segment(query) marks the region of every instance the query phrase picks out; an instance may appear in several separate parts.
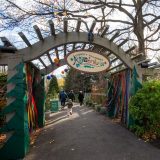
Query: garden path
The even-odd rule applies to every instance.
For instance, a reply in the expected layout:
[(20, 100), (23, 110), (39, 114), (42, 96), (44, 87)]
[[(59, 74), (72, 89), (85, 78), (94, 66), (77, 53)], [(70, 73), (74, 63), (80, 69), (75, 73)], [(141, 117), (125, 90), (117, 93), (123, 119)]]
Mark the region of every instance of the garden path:
[(35, 144), (31, 148), (25, 159), (26, 160), (160, 160), (160, 150), (145, 142), (139, 139), (133, 134), (125, 128), (109, 119), (106, 117), (101, 115), (90, 108), (82, 107), (78, 105), (74, 105), (73, 111), (73, 115), (68, 118), (66, 114), (66, 110), (55, 113), (52, 114), (46, 125), (39, 136)]

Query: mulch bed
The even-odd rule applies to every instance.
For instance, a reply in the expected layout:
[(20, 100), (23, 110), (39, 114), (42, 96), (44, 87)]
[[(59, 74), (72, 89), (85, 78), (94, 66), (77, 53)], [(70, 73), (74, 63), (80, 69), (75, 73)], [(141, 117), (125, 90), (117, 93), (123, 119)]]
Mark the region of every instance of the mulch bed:
[(34, 145), (37, 138), (40, 134), (42, 130), (43, 129), (38, 129), (40, 128), (37, 129), (30, 134), (30, 145)]

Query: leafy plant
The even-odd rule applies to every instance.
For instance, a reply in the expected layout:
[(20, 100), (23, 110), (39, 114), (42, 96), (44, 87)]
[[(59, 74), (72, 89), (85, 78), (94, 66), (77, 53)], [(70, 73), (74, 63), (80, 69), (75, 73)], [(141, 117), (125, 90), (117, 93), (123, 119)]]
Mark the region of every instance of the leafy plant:
[(88, 97), (85, 101), (86, 106), (89, 107), (92, 105), (92, 100), (89, 98)]
[(55, 76), (53, 76), (50, 82), (49, 86), (49, 90), (47, 94), (45, 106), (45, 109), (46, 111), (51, 109), (50, 100), (51, 99), (58, 98), (58, 94), (59, 90), (57, 79)]
[(143, 88), (138, 91), (135, 96), (132, 97), (129, 104), (129, 111), (131, 116), (134, 120), (134, 124), (132, 124), (130, 128), (134, 131), (137, 135), (142, 137), (147, 134), (149, 137), (147, 138), (152, 138), (153, 134), (158, 137), (160, 136), (160, 81), (151, 81), (143, 84)]
[(107, 111), (106, 107), (101, 107), (100, 109), (100, 113), (104, 115), (108, 112)]
[(101, 108), (101, 104), (100, 106), (99, 104), (95, 106), (95, 110), (98, 112), (100, 112)]

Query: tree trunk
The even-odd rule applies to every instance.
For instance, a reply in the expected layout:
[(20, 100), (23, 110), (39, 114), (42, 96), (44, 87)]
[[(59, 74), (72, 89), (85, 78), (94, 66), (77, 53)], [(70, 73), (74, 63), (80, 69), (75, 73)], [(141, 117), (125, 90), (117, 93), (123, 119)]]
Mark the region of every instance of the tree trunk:
[(136, 7), (136, 13), (135, 20), (134, 29), (134, 33), (136, 34), (138, 41), (138, 49), (139, 53), (143, 53), (144, 56), (146, 56), (145, 49), (144, 34), (144, 28), (143, 19), (142, 8), (142, 4), (141, 0), (137, 0), (137, 3), (135, 7)]

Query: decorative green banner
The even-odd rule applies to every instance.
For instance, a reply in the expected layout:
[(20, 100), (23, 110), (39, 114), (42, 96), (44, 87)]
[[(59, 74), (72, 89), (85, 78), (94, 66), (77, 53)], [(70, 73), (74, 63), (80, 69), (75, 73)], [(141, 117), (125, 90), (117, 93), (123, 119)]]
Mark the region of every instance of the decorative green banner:
[(69, 66), (82, 72), (93, 73), (97, 73), (105, 71), (110, 67), (110, 63), (108, 59), (108, 58), (101, 54), (96, 53), (91, 51), (75, 51), (77, 52), (73, 52), (67, 55), (66, 60)]

